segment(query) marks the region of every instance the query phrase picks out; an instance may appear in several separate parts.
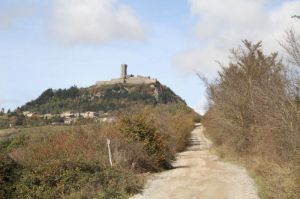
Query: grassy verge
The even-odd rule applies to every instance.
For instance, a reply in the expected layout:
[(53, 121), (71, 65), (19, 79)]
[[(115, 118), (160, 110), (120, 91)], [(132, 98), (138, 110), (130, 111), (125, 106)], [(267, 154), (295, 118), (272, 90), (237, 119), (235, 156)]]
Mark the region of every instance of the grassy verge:
[(214, 145), (211, 152), (217, 155), (222, 159), (229, 162), (239, 165), (247, 169), (248, 172), (253, 179), (255, 183), (258, 193), (259, 197), (262, 199), (276, 198), (285, 199), (291, 198), (292, 199), (297, 199), (299, 195), (300, 187), (298, 175), (299, 173), (295, 169), (295, 165), (290, 163), (279, 163), (262, 157), (256, 154), (241, 154), (234, 151), (232, 147), (224, 144), (218, 145), (215, 140), (215, 135), (207, 130), (205, 130), (205, 134), (209, 139), (213, 140)]

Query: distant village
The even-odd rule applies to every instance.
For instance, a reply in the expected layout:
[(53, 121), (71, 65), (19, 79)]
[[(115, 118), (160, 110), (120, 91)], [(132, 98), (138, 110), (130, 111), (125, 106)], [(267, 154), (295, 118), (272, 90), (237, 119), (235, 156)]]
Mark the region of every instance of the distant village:
[(92, 119), (97, 122), (111, 122), (115, 121), (115, 118), (110, 116), (109, 115), (109, 114), (102, 111), (95, 112), (89, 111), (81, 113), (74, 113), (70, 111), (67, 111), (60, 114), (38, 114), (33, 112), (27, 111), (23, 111), (25, 112), (22, 112), (25, 117), (30, 118), (39, 118), (47, 120), (50, 120), (54, 118), (59, 118), (63, 119), (64, 124), (75, 124), (80, 118), (87, 119)]

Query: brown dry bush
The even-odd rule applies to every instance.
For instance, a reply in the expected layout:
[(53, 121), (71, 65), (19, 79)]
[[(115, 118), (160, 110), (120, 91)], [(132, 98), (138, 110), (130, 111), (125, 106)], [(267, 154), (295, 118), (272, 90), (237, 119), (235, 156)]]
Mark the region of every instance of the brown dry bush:
[[(208, 94), (210, 102), (210, 108), (204, 118), (204, 124), (209, 135), (217, 146), (225, 153), (237, 158), (241, 158), (243, 162), (250, 158), (265, 160), (263, 164), (256, 161), (250, 162), (247, 166), (254, 171), (257, 175), (262, 177), (266, 187), (263, 195), (267, 198), (299, 198), (300, 186), (296, 176), (300, 174), (296, 169), (299, 163), (300, 139), (300, 115), (297, 106), (296, 91), (294, 83), (289, 67), (283, 64), (276, 53), (266, 55), (263, 53), (261, 43), (254, 44), (247, 41), (243, 41), (244, 46), (232, 51), (232, 56), (231, 63), (226, 67), (222, 66), (217, 78), (212, 82), (208, 84)], [(278, 184), (279, 180), (285, 183)], [(255, 166), (259, 163), (260, 167)], [(291, 176), (286, 180), (287, 176)], [(283, 171), (289, 171), (289, 173)]]
[[(150, 165), (152, 170), (156, 170), (160, 168), (170, 168), (171, 161), (174, 160), (176, 153), (183, 150), (187, 145), (191, 130), (195, 127), (193, 122), (195, 115), (194, 111), (182, 104), (178, 104), (174, 105), (160, 105), (155, 107), (151, 106), (138, 106), (121, 113), (120, 128), (125, 135), (133, 140), (141, 142), (147, 152), (148, 157), (138, 156), (141, 160), (149, 158), (154, 158), (155, 161), (150, 161), (157, 164), (147, 165), (148, 169)], [(148, 162), (143, 161), (136, 161), (133, 163), (140, 168), (146, 167), (141, 165)]]
[[(13, 151), (10, 155), (22, 168), (20, 178), (13, 186), (15, 186), (15, 198), (55, 198), (68, 197), (69, 194), (79, 192), (89, 193), (90, 197), (97, 195), (99, 193), (103, 194), (100, 198), (119, 197), (124, 197), (128, 194), (136, 193), (142, 188), (143, 178), (138, 178), (126, 160), (134, 154), (132, 150), (142, 149), (137, 145), (132, 149), (128, 146), (133, 144), (127, 142), (113, 125), (109, 124), (107, 125), (75, 126), (68, 130), (64, 129), (61, 133), (50, 133), (44, 136), (40, 136), (28, 142), (26, 146), (23, 146)], [(114, 160), (114, 167), (110, 169), (106, 142), (107, 138), (111, 139), (113, 154), (117, 156), (117, 152), (124, 155), (121, 160)], [(126, 147), (117, 147), (125, 145), (130, 150), (122, 152)]]
[[(115, 123), (107, 124), (96, 124), (54, 127), (50, 126), (25, 129), (26, 140), (20, 144), (12, 139), (10, 143), (18, 143), (9, 148), (3, 141), (6, 150), (19, 168), (18, 179), (6, 188), (2, 194), (0, 187), (0, 198), (10, 189), (14, 190), (14, 198), (88, 198), (96, 197), (101, 198), (125, 198), (134, 193), (138, 192), (142, 187), (144, 179), (140, 172), (159, 171), (168, 167), (176, 152), (185, 146), (190, 132), (193, 127), (194, 112), (184, 105), (165, 105), (161, 106), (141, 106), (131, 109), (131, 112), (125, 111)], [(110, 167), (106, 140), (111, 139), (113, 167)], [(136, 132), (140, 137), (134, 137)]]
[(185, 149), (188, 144), (188, 140), (190, 133), (194, 127), (194, 121), (198, 114), (195, 115), (194, 111), (181, 104), (172, 105), (166, 106), (163, 105), (156, 107), (156, 120), (155, 124), (158, 128), (160, 133), (164, 136), (165, 142), (169, 151), (169, 158), (173, 160), (175, 153), (179, 152)]

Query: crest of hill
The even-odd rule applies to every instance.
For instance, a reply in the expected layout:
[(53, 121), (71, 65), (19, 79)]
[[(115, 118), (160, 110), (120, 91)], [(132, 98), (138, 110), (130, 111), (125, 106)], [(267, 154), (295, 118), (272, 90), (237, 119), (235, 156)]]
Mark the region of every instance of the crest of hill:
[(186, 105), (185, 101), (183, 100), (169, 88), (158, 81), (148, 84), (131, 84), (123, 83), (95, 85), (87, 88), (78, 88), (74, 85), (68, 89), (61, 89), (55, 90), (50, 88), (45, 91), (36, 99), (27, 103), (17, 110), (22, 111), (28, 111), (43, 114), (49, 113), (56, 114), (66, 111), (80, 112), (91, 111), (103, 111), (108, 112), (130, 107), (130, 106), (138, 104), (150, 104), (154, 105), (159, 104), (181, 103)]

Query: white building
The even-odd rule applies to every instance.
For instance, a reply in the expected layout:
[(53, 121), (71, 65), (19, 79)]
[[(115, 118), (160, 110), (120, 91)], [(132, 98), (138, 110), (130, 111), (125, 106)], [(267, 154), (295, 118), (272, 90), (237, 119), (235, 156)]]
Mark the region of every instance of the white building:
[(81, 114), (82, 117), (87, 119), (90, 118), (91, 118), (91, 119), (96, 117), (97, 116), (96, 112), (93, 112), (90, 111), (82, 113)]
[(60, 117), (64, 118), (68, 117), (72, 117), (75, 115), (69, 111), (65, 112), (64, 112), (60, 114)]

